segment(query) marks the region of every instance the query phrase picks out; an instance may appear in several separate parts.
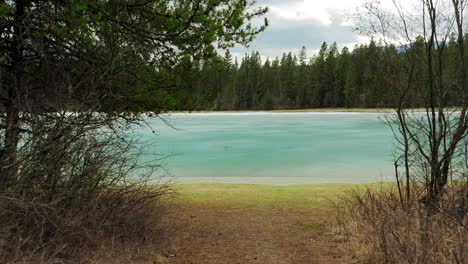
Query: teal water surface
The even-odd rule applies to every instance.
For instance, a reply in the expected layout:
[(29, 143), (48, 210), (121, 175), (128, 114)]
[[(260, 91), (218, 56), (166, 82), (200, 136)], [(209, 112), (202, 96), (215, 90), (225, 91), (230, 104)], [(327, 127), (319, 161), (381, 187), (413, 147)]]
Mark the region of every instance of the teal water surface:
[(169, 126), (161, 120), (148, 120), (155, 133), (148, 128), (141, 128), (137, 131), (150, 152), (158, 153), (167, 156), (162, 162), (165, 172), (174, 177), (177, 182), (186, 183), (202, 182), (233, 183), (293, 184), (316, 183), (360, 183), (393, 180), (392, 162), (393, 138), (391, 131), (379, 118), (383, 114), (361, 113), (261, 113), (213, 113), (171, 114), (164, 117), (173, 127)]

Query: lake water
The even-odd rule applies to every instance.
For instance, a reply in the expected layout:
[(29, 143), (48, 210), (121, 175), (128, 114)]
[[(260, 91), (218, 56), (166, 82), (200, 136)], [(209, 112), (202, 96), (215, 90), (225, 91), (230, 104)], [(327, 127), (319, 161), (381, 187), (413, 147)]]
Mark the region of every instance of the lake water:
[(383, 114), (363, 113), (338, 113), (334, 112), (312, 113), (308, 112), (288, 113), (247, 112), (249, 113), (212, 113), (172, 114), (164, 117), (174, 128), (170, 127), (160, 120), (149, 120), (151, 127), (155, 130), (155, 134), (148, 128), (137, 129), (149, 151), (169, 156), (162, 161), (165, 171), (180, 183), (251, 183), (274, 184), (335, 183), (363, 183), (393, 180), (393, 137), (390, 129), (380, 119)]

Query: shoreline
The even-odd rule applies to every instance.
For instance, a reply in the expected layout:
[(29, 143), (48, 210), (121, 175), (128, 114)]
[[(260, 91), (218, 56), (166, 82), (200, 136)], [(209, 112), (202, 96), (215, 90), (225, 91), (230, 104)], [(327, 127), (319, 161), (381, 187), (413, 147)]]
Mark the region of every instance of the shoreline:
[[(186, 114), (195, 113), (389, 113), (395, 110), (391, 108), (312, 108), (310, 109), (286, 109), (280, 110), (282, 109), (274, 110), (224, 110), (220, 111), (216, 110), (177, 111), (170, 111), (166, 114), (182, 113)], [(422, 109), (414, 109), (417, 110), (424, 110)]]
[[(281, 114), (387, 114), (394, 113), (396, 109), (390, 108), (312, 108), (310, 109), (295, 109), (273, 110), (228, 110), (224, 111), (212, 110), (188, 111), (170, 111), (161, 114), (163, 115), (230, 115), (258, 115)], [(414, 108), (412, 109), (405, 109), (409, 112), (416, 113), (423, 113), (427, 110), (423, 108)], [(444, 111), (451, 112), (459, 112), (461, 108), (448, 108)]]
[(167, 182), (171, 184), (179, 185), (202, 184), (227, 185), (231, 184), (236, 185), (254, 185), (277, 186), (288, 186), (311, 185), (337, 185), (343, 184), (347, 185), (376, 184), (384, 183), (385, 184), (395, 182), (395, 179), (391, 177), (386, 178), (370, 177), (367, 179), (356, 179), (352, 177), (343, 179), (331, 180), (327, 177), (311, 179), (307, 177), (249, 177), (178, 177), (176, 178), (169, 178), (161, 181), (162, 183)]

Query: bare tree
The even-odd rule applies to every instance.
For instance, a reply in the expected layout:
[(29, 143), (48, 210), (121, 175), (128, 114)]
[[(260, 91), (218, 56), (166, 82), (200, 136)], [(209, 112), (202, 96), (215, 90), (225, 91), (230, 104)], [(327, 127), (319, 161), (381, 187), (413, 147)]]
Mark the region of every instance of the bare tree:
[[(394, 99), (395, 115), (386, 119), (392, 126), (399, 146), (395, 164), (398, 187), (407, 202), (410, 202), (410, 186), (412, 182), (423, 182), (425, 187), (424, 201), (430, 204), (436, 204), (455, 171), (465, 171), (466, 164), (459, 162), (465, 158), (463, 150), (468, 129), (468, 96), (466, 54), (466, 40), (467, 34), (465, 21), (467, 0), (452, 0), (440, 1), (426, 0), (404, 2), (393, 0), (393, 10), (381, 9), (376, 1), (368, 2), (365, 6), (365, 15), (360, 17), (361, 28), (374, 37), (380, 38), (385, 44), (385, 55), (382, 62)], [(458, 104), (448, 105), (450, 95), (456, 95)], [(414, 110), (413, 107), (423, 107), (423, 111)], [(403, 175), (398, 170), (399, 166), (403, 168)], [(462, 173), (455, 178), (465, 177)], [(402, 183), (406, 188), (400, 188)]]

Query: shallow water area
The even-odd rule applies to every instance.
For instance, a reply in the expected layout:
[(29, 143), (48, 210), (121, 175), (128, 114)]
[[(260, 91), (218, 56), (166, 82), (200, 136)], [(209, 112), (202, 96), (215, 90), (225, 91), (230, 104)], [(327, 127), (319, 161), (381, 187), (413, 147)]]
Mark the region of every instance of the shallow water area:
[(175, 113), (162, 116), (164, 120), (158, 119), (147, 119), (152, 129), (143, 126), (136, 131), (151, 153), (158, 153), (166, 157), (161, 162), (165, 171), (180, 183), (243, 183), (276, 184), (337, 183), (362, 183), (393, 180), (392, 164), (393, 136), (390, 129), (381, 119), (383, 113), (331, 112), (213, 112), (209, 113)]

